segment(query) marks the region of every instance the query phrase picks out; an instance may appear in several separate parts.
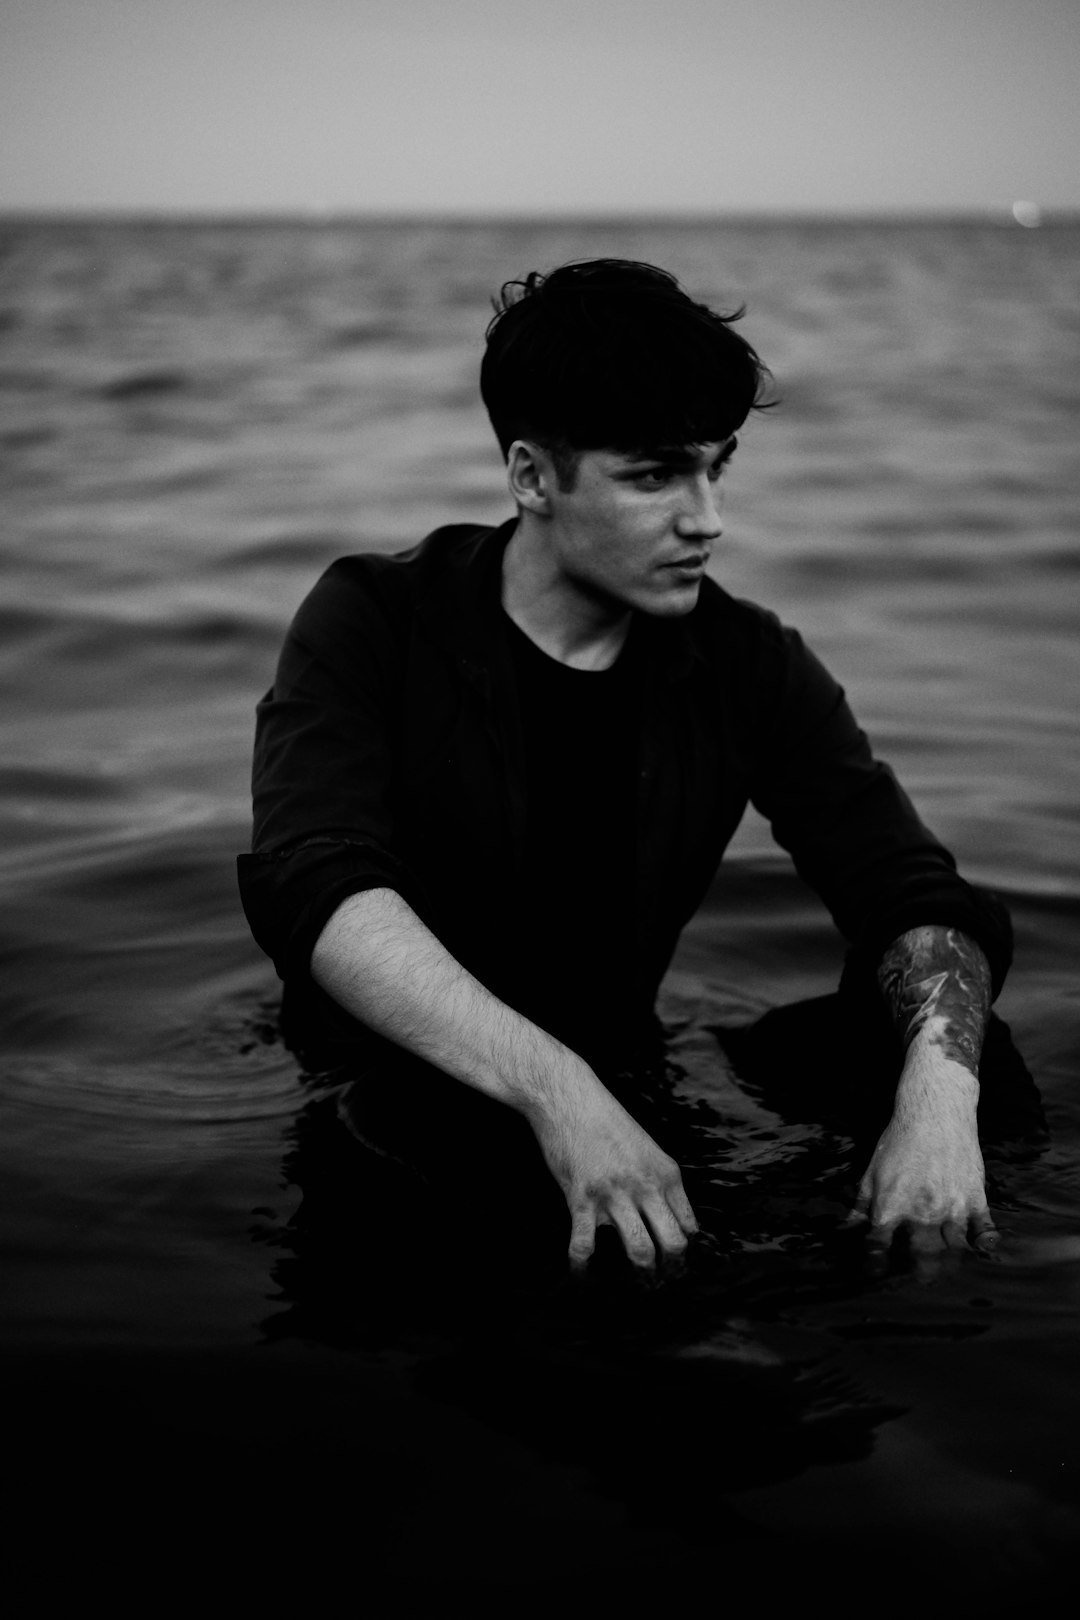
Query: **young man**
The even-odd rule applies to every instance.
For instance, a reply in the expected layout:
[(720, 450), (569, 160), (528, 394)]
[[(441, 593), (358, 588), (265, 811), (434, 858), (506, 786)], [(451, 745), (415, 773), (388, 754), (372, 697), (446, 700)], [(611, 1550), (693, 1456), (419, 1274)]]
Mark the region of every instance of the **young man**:
[(480, 386), (505, 458), (517, 517), (498, 528), (445, 527), (405, 554), (345, 557), (324, 574), (292, 622), (273, 688), (260, 706), (254, 768), (255, 853), (240, 860), (242, 894), (253, 929), (287, 984), (317, 1010), (424, 1062), (446, 1088), (469, 1086), (524, 1118), (570, 1210), (570, 1259), (585, 1262), (600, 1224), (613, 1224), (631, 1261), (644, 1267), (681, 1252), (697, 1226), (677, 1165), (599, 1078), (646, 1049), (654, 1034), (653, 1001), (682, 927), (701, 901), (747, 803), (753, 801), (827, 905), (871, 983), (874, 975), (906, 1049), (892, 1115), (863, 1180), (858, 1202), (882, 1242), (903, 1226), (919, 1248), (993, 1243), (976, 1122), (979, 1058), (991, 1000), (1009, 964), (1008, 921), (964, 881), (855, 724), (839, 687), (796, 635), (759, 607), (730, 598), (705, 572), (719, 538), (723, 471), (768, 375), (729, 319), (693, 302), (666, 272), (633, 262), (599, 259), (508, 285), (488, 334)]

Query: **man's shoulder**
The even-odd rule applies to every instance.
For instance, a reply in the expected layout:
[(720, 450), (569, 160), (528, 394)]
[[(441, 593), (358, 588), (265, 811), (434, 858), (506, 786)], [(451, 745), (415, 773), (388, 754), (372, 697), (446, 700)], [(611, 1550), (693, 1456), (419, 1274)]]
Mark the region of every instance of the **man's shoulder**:
[(773, 712), (777, 705), (795, 704), (833, 705), (841, 689), (795, 628), (785, 623), (775, 611), (751, 600), (734, 596), (713, 581), (705, 580), (694, 612), (685, 620), (691, 657), (687, 668), (696, 668), (706, 675), (706, 690), (714, 694), (718, 690), (748, 712), (759, 715)]
[(469, 594), (499, 545), (502, 529), (488, 525), (456, 524), (439, 527), (414, 546), (393, 551), (366, 551), (347, 554), (335, 559), (322, 573), (302, 603), (293, 622), (294, 633), (309, 637), (343, 625), (379, 621), (404, 628), (425, 601), (452, 603), (458, 597)]
[(794, 633), (773, 610), (749, 599), (734, 596), (712, 579), (706, 578), (703, 582), (697, 605), (690, 616), (688, 627), (698, 649), (706, 655), (742, 653), (751, 648), (782, 651)]
[(446, 576), (461, 574), (477, 563), (486, 546), (499, 531), (491, 525), (453, 524), (439, 527), (413, 546), (392, 551), (366, 551), (343, 555), (329, 565), (319, 581), (361, 592), (420, 594)]

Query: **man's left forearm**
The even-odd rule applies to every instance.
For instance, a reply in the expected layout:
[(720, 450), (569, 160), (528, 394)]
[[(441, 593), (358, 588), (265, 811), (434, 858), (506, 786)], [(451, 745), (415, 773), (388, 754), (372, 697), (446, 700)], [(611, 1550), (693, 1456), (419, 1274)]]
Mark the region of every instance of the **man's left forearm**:
[(925, 925), (903, 934), (886, 949), (878, 969), (878, 982), (906, 1050), (892, 1120), (880, 1140), (860, 1188), (859, 1205), (886, 1239), (899, 1227), (913, 1229), (919, 1247), (962, 1246), (969, 1238), (982, 1243), (994, 1229), (986, 1205), (983, 1164), (977, 1135), (978, 1068), (991, 1002), (991, 970), (981, 947), (957, 929)]
[(989, 964), (979, 945), (957, 929), (937, 926), (923, 926), (904, 933), (887, 948), (878, 967), (877, 980), (908, 1052), (916, 1041), (936, 1048), (943, 1056), (958, 1062), (976, 1076), (991, 1005), (991, 977)]

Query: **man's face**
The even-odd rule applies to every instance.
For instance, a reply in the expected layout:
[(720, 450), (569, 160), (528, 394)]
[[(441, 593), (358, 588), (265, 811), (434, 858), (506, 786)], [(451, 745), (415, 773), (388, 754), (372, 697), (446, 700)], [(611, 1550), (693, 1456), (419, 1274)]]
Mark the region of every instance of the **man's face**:
[(733, 436), (721, 442), (629, 452), (593, 449), (579, 453), (576, 478), (570, 491), (549, 487), (552, 520), (548, 534), (553, 560), (564, 585), (593, 600), (662, 617), (686, 614), (695, 607), (711, 550), (721, 535), (721, 475), (737, 444)]

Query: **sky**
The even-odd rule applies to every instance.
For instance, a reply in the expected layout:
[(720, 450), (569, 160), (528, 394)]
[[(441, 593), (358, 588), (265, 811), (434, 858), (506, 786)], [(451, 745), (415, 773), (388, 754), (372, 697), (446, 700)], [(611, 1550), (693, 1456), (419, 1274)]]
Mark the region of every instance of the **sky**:
[(449, 214), (995, 211), (1024, 199), (1048, 210), (1080, 208), (1080, 0), (0, 0), (0, 209)]

